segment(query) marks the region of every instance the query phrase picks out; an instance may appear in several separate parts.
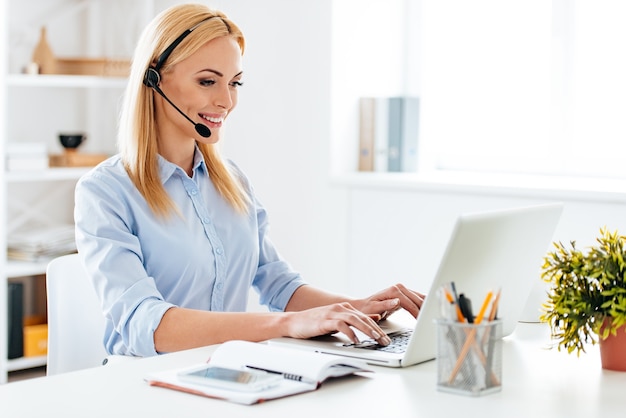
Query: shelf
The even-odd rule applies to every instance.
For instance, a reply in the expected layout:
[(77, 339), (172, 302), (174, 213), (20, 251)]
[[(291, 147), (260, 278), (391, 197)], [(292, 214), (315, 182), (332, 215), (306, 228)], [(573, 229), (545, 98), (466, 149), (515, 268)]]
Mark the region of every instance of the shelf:
[(413, 190), (422, 191), (463, 193), (521, 197), (544, 198), (556, 200), (567, 200), (572, 199), (596, 202), (626, 202), (626, 179), (596, 178), (558, 176), (548, 175), (524, 175), (501, 173), (487, 173), (452, 171), (438, 171), (426, 173), (355, 172), (331, 175), (331, 182), (336, 185), (353, 188), (366, 189), (401, 190), (409, 191)]
[(115, 77), (84, 76), (68, 75), (37, 75), (15, 74), (10, 74), (6, 76), (7, 85), (11, 87), (40, 87), (79, 88), (125, 88), (127, 83), (127, 78)]
[(18, 171), (6, 171), (5, 176), (6, 180), (11, 183), (23, 182), (42, 181), (76, 180), (89, 171), (93, 167), (56, 167), (43, 170), (36, 170), (28, 171), (30, 170)]
[[(151, 16), (156, 15), (152, 1), (124, 2), (124, 7), (111, 9), (106, 2), (87, 0), (76, 0), (58, 5), (49, 15), (33, 16), (32, 8), (45, 8), (46, 2), (42, 0), (27, 2), (9, 0), (0, 2), (0, 19), (12, 25), (0, 25), (0, 49), (5, 53), (0, 66), (0, 100), (4, 101), (1, 131), (2, 150), (6, 152), (9, 141), (43, 142), (52, 156), (46, 155), (40, 165), (24, 166), (12, 165), (11, 168), (35, 168), (31, 170), (6, 170), (7, 163), (0, 169), (1, 229), (4, 256), (0, 260), (0, 286), (5, 287), (8, 282), (36, 276), (35, 284), (40, 285), (45, 276), (49, 260), (34, 262), (18, 261), (7, 258), (7, 243), (9, 235), (23, 226), (54, 225), (71, 222), (73, 205), (73, 185), (93, 168), (91, 161), (55, 163), (54, 154), (64, 152), (55, 139), (59, 132), (74, 130), (89, 133), (95, 149), (84, 152), (89, 156), (101, 153), (113, 154), (115, 149), (116, 122), (121, 98), (128, 84), (127, 72), (116, 72), (117, 68), (107, 66), (100, 71), (101, 59), (109, 48), (116, 51), (125, 50), (128, 39), (122, 39), (109, 45), (102, 45), (102, 28), (118, 24), (120, 30), (130, 23), (119, 21), (119, 13), (127, 13)], [(66, 45), (67, 58), (57, 58), (65, 67), (57, 66), (58, 74), (25, 74), (20, 72), (34, 52), (28, 40), (46, 23), (52, 23), (49, 29), (55, 44)], [(7, 381), (7, 372), (43, 366), (47, 363), (46, 356), (6, 359), (6, 348), (0, 356), (0, 385)], [(0, 309), (0, 347), (7, 347), (8, 314), (6, 309)], [(0, 289), (0, 308), (6, 308), (6, 289)], [(42, 112), (35, 127), (30, 115)], [(106, 65), (117, 65), (117, 59), (104, 59)], [(132, 21), (131, 38), (137, 35)], [(77, 36), (81, 38), (81, 42), (74, 42)]]
[(24, 357), (13, 359), (7, 361), (7, 371), (14, 371), (43, 366), (47, 365), (47, 356), (36, 356), (34, 357)]
[(48, 260), (37, 262), (30, 262), (11, 260), (6, 260), (6, 270), (5, 277), (18, 277), (31, 276), (45, 274), (47, 266), (50, 260)]

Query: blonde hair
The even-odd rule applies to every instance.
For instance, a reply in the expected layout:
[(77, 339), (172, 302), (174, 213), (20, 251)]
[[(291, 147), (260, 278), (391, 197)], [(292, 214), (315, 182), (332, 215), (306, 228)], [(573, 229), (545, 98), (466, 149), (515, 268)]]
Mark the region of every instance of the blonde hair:
[[(162, 73), (170, 71), (173, 66), (191, 55), (208, 42), (216, 38), (227, 36), (233, 37), (239, 45), (243, 54), (245, 43), (241, 30), (222, 13), (199, 4), (188, 4), (171, 7), (162, 12), (144, 29), (135, 51), (128, 83), (122, 106), (117, 140), (121, 159), (129, 176), (152, 210), (157, 215), (165, 217), (178, 210), (162, 185), (159, 172), (156, 123), (154, 116), (153, 90), (143, 83), (145, 72), (150, 66), (155, 64), (158, 58), (173, 41), (184, 32), (201, 22), (172, 52), (159, 71)], [(247, 211), (249, 200), (240, 179), (231, 173), (227, 165), (220, 155), (216, 144), (197, 144), (203, 155), (211, 178), (217, 190), (238, 212), (243, 213)]]

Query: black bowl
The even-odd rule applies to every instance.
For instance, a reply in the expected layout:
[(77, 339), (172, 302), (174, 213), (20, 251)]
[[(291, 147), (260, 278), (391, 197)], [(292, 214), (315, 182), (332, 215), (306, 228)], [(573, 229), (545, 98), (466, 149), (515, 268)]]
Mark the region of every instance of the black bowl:
[(86, 139), (86, 134), (75, 133), (77, 134), (59, 134), (59, 138), (61, 145), (65, 148), (70, 149), (74, 149), (80, 146)]

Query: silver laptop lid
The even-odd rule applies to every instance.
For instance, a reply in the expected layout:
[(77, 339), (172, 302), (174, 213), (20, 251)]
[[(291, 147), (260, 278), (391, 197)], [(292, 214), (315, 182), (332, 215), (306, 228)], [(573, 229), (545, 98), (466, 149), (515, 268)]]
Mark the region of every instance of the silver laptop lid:
[[(514, 329), (524, 309), (526, 301), (535, 283), (540, 280), (540, 270), (544, 256), (548, 251), (563, 208), (562, 203), (484, 212), (464, 214), (458, 218), (439, 266), (417, 320), (406, 321), (406, 313), (394, 314), (387, 324), (382, 324), (386, 332), (408, 325), (414, 327), (414, 332), (405, 354), (397, 355), (371, 350), (342, 346), (349, 340), (342, 335), (304, 340), (285, 338), (273, 339), (269, 343), (284, 344), (315, 351), (360, 358), (374, 364), (396, 367), (404, 367), (434, 359), (436, 350), (436, 331), (434, 320), (440, 316), (440, 300), (437, 294), (442, 285), (454, 282), (458, 293), (463, 293), (471, 299), (476, 310), (488, 291), (502, 291), (497, 315), (503, 322), (503, 336), (509, 335)], [(401, 321), (395, 321), (395, 316), (399, 317)]]

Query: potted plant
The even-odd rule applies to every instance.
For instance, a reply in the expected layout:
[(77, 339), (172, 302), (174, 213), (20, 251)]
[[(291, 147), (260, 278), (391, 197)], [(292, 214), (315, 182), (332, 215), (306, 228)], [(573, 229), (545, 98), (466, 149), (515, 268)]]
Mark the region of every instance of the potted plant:
[(611, 233), (602, 227), (596, 245), (590, 247), (584, 252), (576, 248), (575, 242), (570, 243), (571, 248), (567, 248), (561, 243), (553, 243), (556, 249), (548, 253), (544, 259), (541, 278), (549, 284), (548, 299), (542, 306), (541, 321), (549, 323), (553, 339), (558, 340), (558, 350), (565, 349), (570, 353), (576, 351), (578, 355), (585, 350), (585, 344), (595, 344), (599, 342), (603, 369), (626, 371), (626, 237), (615, 232)]

